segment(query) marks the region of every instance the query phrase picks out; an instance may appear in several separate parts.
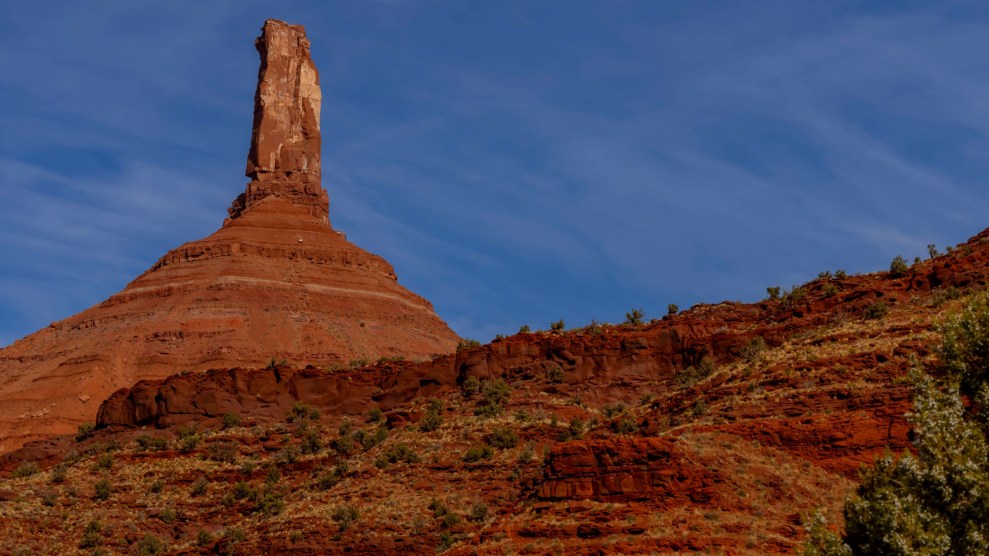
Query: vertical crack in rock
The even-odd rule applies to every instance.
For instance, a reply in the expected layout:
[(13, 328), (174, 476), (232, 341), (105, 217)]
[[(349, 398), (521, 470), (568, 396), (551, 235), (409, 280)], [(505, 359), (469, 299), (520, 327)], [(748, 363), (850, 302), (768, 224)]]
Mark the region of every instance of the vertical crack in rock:
[(328, 195), (321, 185), (321, 137), (319, 125), (322, 98), (318, 73), (310, 54), (310, 45), (302, 25), (291, 25), (282, 21), (269, 19), (265, 23), (255, 44), (261, 58), (255, 103), (252, 136), (245, 174), (252, 180), (244, 193), (236, 199), (229, 210), (232, 220), (272, 196), (283, 198), (305, 209), (311, 215), (328, 224)]

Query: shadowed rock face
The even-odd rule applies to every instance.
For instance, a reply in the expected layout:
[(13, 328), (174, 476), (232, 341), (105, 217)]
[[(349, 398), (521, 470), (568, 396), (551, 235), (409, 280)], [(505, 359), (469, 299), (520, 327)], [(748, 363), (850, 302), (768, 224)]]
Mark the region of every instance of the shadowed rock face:
[(175, 248), (120, 292), (90, 309), (52, 325), (0, 350), (0, 452), (14, 449), (31, 440), (74, 431), (80, 422), (95, 421), (98, 404), (117, 389), (145, 379), (159, 379), (184, 370), (263, 366), (273, 359), (295, 365), (327, 366), (355, 359), (397, 355), (416, 360), (453, 351), (459, 338), (434, 312), (431, 303), (400, 286), (389, 262), (352, 244), (329, 226), (327, 195), (320, 182), (319, 81), (302, 27), (269, 19), (256, 45), (262, 57), (247, 174), (253, 179), (234, 204), (222, 228), (210, 236)]

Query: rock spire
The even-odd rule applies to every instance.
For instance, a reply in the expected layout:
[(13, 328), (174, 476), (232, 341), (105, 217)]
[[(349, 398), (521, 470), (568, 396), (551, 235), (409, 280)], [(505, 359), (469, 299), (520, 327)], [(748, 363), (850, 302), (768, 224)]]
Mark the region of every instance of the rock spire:
[(322, 99), (318, 73), (310, 54), (310, 45), (303, 26), (270, 19), (265, 22), (255, 44), (260, 56), (260, 66), (255, 101), (252, 135), (245, 174), (252, 180), (247, 186), (245, 193), (236, 199), (228, 213), (234, 218), (271, 196), (278, 196), (306, 209), (312, 215), (328, 223), (328, 197), (321, 185), (321, 152), (320, 115)]

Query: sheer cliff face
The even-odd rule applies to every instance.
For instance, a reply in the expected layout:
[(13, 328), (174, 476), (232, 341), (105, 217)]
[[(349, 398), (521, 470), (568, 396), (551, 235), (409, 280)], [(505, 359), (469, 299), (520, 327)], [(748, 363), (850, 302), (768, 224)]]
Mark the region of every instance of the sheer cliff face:
[(274, 20), (267, 20), (256, 43), (261, 59), (255, 102), (252, 136), (245, 174), (252, 179), (244, 195), (235, 200), (229, 214), (233, 219), (272, 195), (290, 200), (323, 221), (328, 221), (328, 197), (321, 185), (321, 154), (320, 115), (322, 99), (318, 73), (310, 55), (309, 43), (303, 27)]
[(320, 182), (319, 83), (303, 28), (269, 19), (257, 43), (261, 62), (247, 175), (252, 179), (233, 205), (222, 228), (207, 238), (185, 244), (164, 255), (154, 266), (108, 300), (27, 337), (0, 351), (0, 453), (46, 435), (73, 432), (79, 423), (95, 420), (98, 404), (115, 390), (143, 379), (162, 378), (177, 372), (236, 367), (263, 367), (272, 359), (302, 365), (328, 366), (356, 359), (401, 355), (413, 360), (454, 350), (458, 337), (435, 313), (430, 303), (400, 285), (389, 262), (352, 244), (328, 225), (328, 197)]

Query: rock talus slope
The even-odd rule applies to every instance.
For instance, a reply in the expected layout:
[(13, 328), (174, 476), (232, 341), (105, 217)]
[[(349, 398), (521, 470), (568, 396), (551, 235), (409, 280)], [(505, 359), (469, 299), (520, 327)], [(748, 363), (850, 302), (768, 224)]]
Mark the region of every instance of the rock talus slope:
[(211, 236), (173, 249), (119, 293), (89, 309), (24, 338), (0, 351), (0, 452), (14, 449), (30, 440), (74, 431), (79, 422), (95, 420), (98, 404), (118, 388), (186, 370), (262, 366), (272, 359), (293, 364), (326, 366), (356, 359), (400, 355), (414, 360), (452, 351), (459, 339), (435, 313), (430, 302), (400, 286), (389, 262), (352, 244), (329, 224), (327, 194), (321, 185), (319, 113), (321, 104), (319, 81), (303, 28), (269, 19), (256, 43), (261, 59), (253, 131), (246, 172), (251, 181), (234, 203), (222, 228)]

